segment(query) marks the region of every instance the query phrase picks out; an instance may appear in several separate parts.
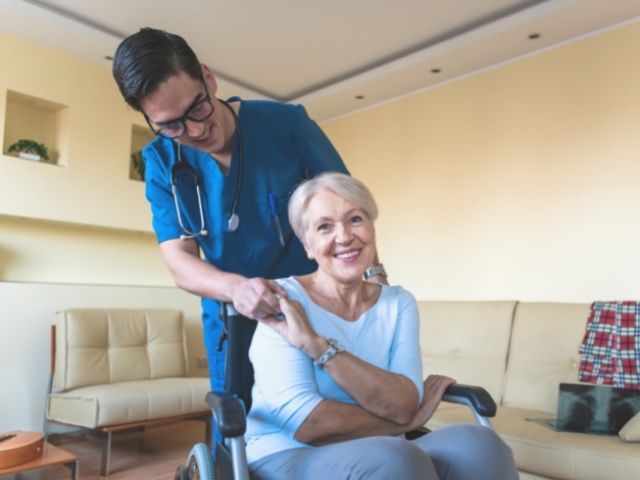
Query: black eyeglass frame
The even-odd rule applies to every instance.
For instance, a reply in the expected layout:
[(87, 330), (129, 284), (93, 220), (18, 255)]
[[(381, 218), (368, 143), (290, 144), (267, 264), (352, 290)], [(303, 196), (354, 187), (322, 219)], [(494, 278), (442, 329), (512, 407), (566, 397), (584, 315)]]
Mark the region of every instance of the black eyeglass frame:
[[(194, 101), (183, 115), (177, 118), (156, 124), (149, 119), (145, 112), (142, 113), (151, 131), (156, 135), (164, 136), (164, 137), (172, 139), (178, 138), (184, 134), (187, 128), (185, 123), (187, 120), (200, 123), (208, 119), (213, 113), (215, 109), (211, 101), (211, 97), (209, 93), (207, 85), (204, 78), (200, 78), (205, 90), (205, 97), (202, 99)], [(211, 109), (209, 113), (200, 118), (191, 116), (192, 111), (205, 103), (208, 103)], [(169, 126), (177, 123), (181, 128), (177, 134), (169, 134), (165, 131)], [(157, 128), (153, 127), (157, 124)]]

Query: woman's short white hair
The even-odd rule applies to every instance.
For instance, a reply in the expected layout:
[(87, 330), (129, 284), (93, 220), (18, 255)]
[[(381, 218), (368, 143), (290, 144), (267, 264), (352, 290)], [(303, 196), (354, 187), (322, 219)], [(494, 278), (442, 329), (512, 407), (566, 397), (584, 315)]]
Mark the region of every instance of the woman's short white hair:
[(288, 213), (289, 221), (297, 237), (304, 243), (304, 237), (307, 226), (306, 217), (306, 211), (309, 203), (316, 194), (325, 190), (329, 190), (363, 210), (371, 222), (375, 221), (378, 215), (378, 207), (369, 189), (360, 181), (346, 174), (335, 172), (325, 172), (299, 185), (291, 196), (288, 207)]

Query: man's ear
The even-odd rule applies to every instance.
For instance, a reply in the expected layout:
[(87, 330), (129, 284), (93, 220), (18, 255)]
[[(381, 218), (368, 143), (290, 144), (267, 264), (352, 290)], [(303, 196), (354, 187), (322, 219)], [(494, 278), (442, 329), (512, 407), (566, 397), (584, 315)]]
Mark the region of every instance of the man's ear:
[(211, 96), (215, 96), (217, 89), (217, 82), (215, 77), (213, 73), (209, 67), (205, 64), (201, 64), (202, 74), (204, 79), (207, 84), (208, 89)]

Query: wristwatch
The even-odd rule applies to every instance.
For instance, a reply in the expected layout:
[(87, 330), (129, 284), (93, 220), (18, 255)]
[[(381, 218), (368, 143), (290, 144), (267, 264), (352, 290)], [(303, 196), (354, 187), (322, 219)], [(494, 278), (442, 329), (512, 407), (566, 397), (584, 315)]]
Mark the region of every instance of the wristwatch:
[(329, 345), (327, 349), (319, 358), (314, 361), (314, 365), (320, 368), (324, 368), (327, 363), (337, 354), (345, 351), (344, 349), (337, 340), (328, 337), (327, 341)]
[(372, 277), (377, 276), (387, 277), (387, 274), (382, 263), (377, 265), (371, 266), (366, 269), (363, 275), (364, 280), (367, 280)]

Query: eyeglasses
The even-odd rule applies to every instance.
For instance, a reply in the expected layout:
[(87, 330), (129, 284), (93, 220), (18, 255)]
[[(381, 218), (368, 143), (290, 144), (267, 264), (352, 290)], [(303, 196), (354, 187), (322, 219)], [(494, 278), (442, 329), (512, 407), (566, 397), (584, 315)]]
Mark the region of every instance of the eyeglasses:
[(186, 130), (186, 121), (202, 122), (211, 116), (214, 110), (206, 84), (202, 81), (205, 91), (205, 98), (196, 98), (184, 115), (176, 119), (156, 123), (152, 121), (144, 114), (147, 124), (154, 134), (173, 139), (182, 136)]

